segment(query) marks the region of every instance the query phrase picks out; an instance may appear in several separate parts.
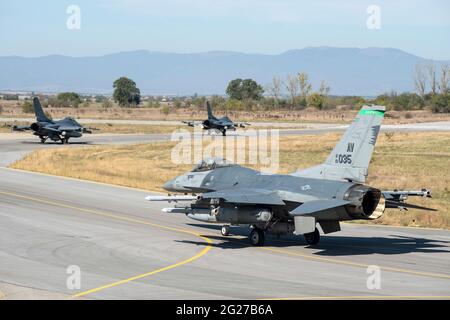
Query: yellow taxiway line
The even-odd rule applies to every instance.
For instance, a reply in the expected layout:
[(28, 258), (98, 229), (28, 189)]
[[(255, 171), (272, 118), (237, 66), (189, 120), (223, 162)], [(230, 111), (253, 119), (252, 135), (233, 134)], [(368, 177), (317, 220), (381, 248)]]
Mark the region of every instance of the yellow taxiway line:
[(58, 202), (50, 201), (3, 191), (0, 191), (0, 194), (33, 201), (60, 207), (67, 208), (83, 212), (84, 213), (96, 215), (110, 218), (123, 221), (146, 225), (166, 230), (188, 234), (196, 236), (206, 241), (207, 245), (204, 249), (195, 255), (189, 258), (184, 260), (159, 269), (118, 281), (95, 288), (86, 291), (80, 292), (72, 296), (72, 298), (80, 297), (113, 287), (127, 283), (131, 281), (143, 278), (187, 264), (205, 255), (212, 247), (212, 240), (200, 234), (190, 230), (165, 226), (148, 222), (144, 220), (126, 217), (96, 210), (82, 208)]

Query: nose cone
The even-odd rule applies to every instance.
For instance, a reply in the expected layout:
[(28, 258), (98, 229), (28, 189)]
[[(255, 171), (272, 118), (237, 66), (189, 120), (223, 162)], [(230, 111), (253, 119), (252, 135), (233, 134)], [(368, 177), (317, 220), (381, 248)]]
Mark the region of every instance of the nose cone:
[(165, 190), (173, 192), (177, 190), (173, 189), (175, 188), (174, 184), (174, 180), (176, 179), (171, 179), (173, 180), (170, 180), (163, 184), (163, 189), (165, 189)]

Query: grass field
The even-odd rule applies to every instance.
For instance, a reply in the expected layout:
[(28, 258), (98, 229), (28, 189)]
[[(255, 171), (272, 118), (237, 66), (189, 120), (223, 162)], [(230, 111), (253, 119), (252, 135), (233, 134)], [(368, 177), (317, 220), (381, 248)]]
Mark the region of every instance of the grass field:
[[(369, 223), (411, 226), (433, 227), (450, 229), (450, 133), (397, 133), (392, 136), (380, 133), (370, 169), (368, 184), (383, 189), (420, 189), (426, 187), (432, 189), (433, 199), (411, 198), (409, 202), (435, 208), (439, 212), (428, 212), (411, 209), (404, 212), (388, 208), (382, 218)], [(15, 168), (41, 172), (151, 190), (162, 191), (161, 186), (165, 181), (190, 169), (193, 165), (176, 165), (171, 162), (171, 152), (174, 142), (161, 142), (148, 144), (120, 146), (107, 146), (53, 149), (36, 151), (11, 166)], [(323, 162), (341, 135), (334, 134), (281, 137), (280, 142), (280, 173), (288, 173), (300, 168), (306, 168)]]

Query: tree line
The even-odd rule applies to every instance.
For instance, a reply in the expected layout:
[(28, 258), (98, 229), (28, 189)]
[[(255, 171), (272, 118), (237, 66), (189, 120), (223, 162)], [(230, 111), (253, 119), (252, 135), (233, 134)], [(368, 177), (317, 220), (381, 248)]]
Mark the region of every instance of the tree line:
[[(450, 112), (450, 68), (448, 64), (441, 64), (438, 69), (434, 63), (416, 65), (414, 72), (414, 84), (416, 92), (410, 92), (398, 93), (394, 91), (378, 95), (376, 98), (368, 99), (358, 96), (330, 96), (330, 87), (325, 81), (321, 81), (318, 87), (314, 88), (307, 73), (302, 72), (292, 75), (288, 75), (283, 79), (279, 77), (273, 77), (271, 83), (264, 86), (251, 79), (234, 79), (229, 82), (225, 91), (227, 96), (214, 95), (208, 98), (217, 110), (247, 111), (298, 110), (310, 107), (320, 110), (332, 109), (340, 105), (349, 105), (358, 109), (362, 104), (371, 103), (384, 105), (390, 110), (418, 110), (429, 107), (435, 112)], [(141, 103), (141, 93), (135, 82), (127, 77), (121, 77), (113, 82), (113, 100), (121, 107), (138, 107)], [(54, 97), (50, 97), (44, 102), (44, 106), (63, 107), (77, 107), (81, 104), (87, 104), (79, 94), (72, 92), (63, 92)], [(171, 100), (171, 105), (176, 108), (203, 107), (207, 98), (196, 94), (190, 97), (178, 97)], [(141, 106), (153, 108), (161, 108), (162, 97), (151, 97)], [(96, 96), (95, 101), (100, 102), (103, 108), (109, 108), (113, 105), (109, 98), (102, 96)], [(167, 105), (163, 105), (164, 113), (169, 112)], [(27, 105), (23, 108), (30, 109), (31, 105)]]

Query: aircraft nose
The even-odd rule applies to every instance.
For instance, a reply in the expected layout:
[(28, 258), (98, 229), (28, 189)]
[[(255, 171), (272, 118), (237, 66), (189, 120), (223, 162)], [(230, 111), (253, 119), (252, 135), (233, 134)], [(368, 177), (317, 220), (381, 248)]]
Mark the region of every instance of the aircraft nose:
[(168, 191), (174, 191), (174, 179), (173, 179), (171, 180), (170, 180), (163, 184), (163, 188)]

